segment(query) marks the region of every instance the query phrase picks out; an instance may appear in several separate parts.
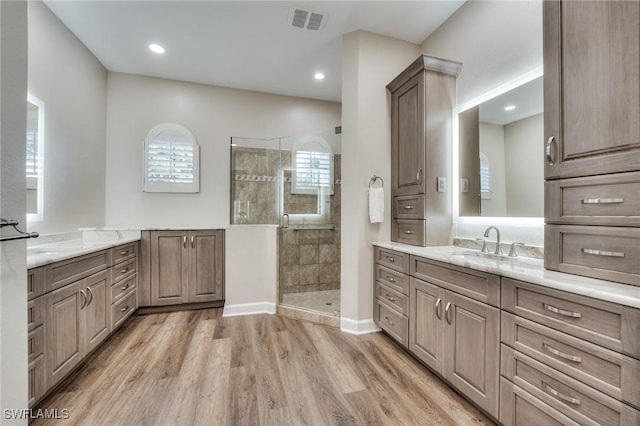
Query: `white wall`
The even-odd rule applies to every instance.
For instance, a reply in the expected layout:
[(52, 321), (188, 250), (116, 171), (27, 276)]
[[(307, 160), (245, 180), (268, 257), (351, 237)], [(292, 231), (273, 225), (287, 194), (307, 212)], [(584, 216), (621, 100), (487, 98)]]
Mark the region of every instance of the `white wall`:
[(105, 204), (105, 138), (107, 71), (93, 55), (58, 19), (41, 1), (29, 1), (28, 6), (29, 32), (28, 91), (45, 103), (44, 167), (44, 220), (40, 222), (30, 222), (29, 229), (43, 233), (71, 232), (81, 227), (104, 226)]
[(507, 208), (505, 177), (505, 143), (504, 126), (481, 122), (479, 124), (479, 147), (480, 153), (484, 153), (490, 161), (492, 195), (491, 199), (481, 199), (481, 215), (487, 217), (506, 216)]
[[(421, 49), (423, 53), (463, 62), (462, 70), (457, 82), (457, 94), (458, 104), (464, 103), (504, 83), (542, 66), (542, 1), (468, 1), (422, 43)], [(518, 241), (542, 246), (543, 238), (543, 227), (541, 222), (532, 226), (519, 224), (514, 225), (500, 224), (505, 241)], [(472, 238), (480, 237), (489, 223), (496, 224), (495, 219), (484, 222), (463, 224), (457, 223), (454, 232), (455, 236)]]
[(385, 86), (421, 54), (419, 46), (409, 43), (361, 31), (343, 35), (342, 102), (342, 121), (343, 125), (342, 142), (342, 206), (341, 263), (341, 328), (346, 331), (358, 333), (375, 329), (372, 319), (373, 313), (373, 258), (372, 243), (376, 241), (388, 241), (390, 237), (390, 210), (385, 211), (385, 221), (381, 224), (370, 224), (368, 217), (368, 185), (370, 177), (374, 174), (381, 176), (385, 183), (385, 208), (390, 208), (391, 159), (390, 148), (390, 100)]
[(507, 212), (508, 216), (517, 216), (544, 217), (544, 161), (540, 141), (544, 140), (544, 114), (538, 114), (504, 126), (506, 176)]
[[(1, 1), (0, 6), (0, 209), (0, 216), (7, 219), (15, 219), (24, 225), (26, 218), (26, 196), (25, 157), (27, 78), (27, 9), (26, 2), (13, 2)], [(25, 409), (27, 405), (27, 329), (26, 260), (26, 246), (25, 239), (0, 243), (0, 417), (0, 424), (27, 424), (26, 419), (21, 421), (6, 419), (4, 409)], [(11, 231), (3, 232), (3, 236), (16, 233)]]
[[(332, 128), (340, 124), (341, 107), (339, 103), (304, 99), (155, 78), (110, 72), (108, 77), (106, 181), (106, 224), (111, 226), (153, 227), (180, 226), (204, 226), (227, 225), (229, 220), (230, 137), (243, 137), (266, 138), (303, 134)], [(201, 148), (200, 163), (201, 179), (199, 194), (142, 193), (142, 142), (150, 129), (161, 122), (175, 122), (186, 127), (194, 134)]]
[(258, 313), (275, 313), (277, 300), (278, 254), (278, 227), (273, 225), (239, 225), (227, 227), (225, 235), (226, 245), (225, 249), (226, 281), (224, 316), (240, 315)]

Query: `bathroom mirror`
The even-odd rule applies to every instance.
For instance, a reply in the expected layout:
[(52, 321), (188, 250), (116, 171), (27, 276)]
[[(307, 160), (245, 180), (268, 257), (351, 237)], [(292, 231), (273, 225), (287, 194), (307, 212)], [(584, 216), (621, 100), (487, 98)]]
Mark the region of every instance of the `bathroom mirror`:
[(29, 94), (27, 102), (26, 154), (26, 194), (27, 216), (28, 220), (42, 220), (43, 214), (43, 165), (44, 145), (43, 141), (44, 137), (44, 103), (35, 97)]
[(541, 74), (511, 87), (504, 87), (484, 96), (477, 103), (471, 102), (458, 110), (458, 198), (459, 216), (508, 217), (544, 217), (544, 168), (542, 147), (543, 135), (543, 83)]

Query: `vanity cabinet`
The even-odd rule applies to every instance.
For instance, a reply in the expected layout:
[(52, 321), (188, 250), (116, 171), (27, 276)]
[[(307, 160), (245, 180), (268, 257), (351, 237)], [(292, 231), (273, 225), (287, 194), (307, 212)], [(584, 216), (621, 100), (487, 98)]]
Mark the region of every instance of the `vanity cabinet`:
[[(451, 134), (450, 129), (452, 108), (455, 102), (456, 78), (462, 68), (460, 63), (422, 55), (387, 85), (391, 98), (391, 149), (392, 233), (391, 240), (419, 246), (447, 244), (450, 232), (446, 224), (450, 223), (451, 207), (451, 191), (446, 188), (446, 181), (451, 181)], [(438, 177), (444, 186), (438, 190)]]
[[(29, 296), (27, 316), (28, 326), (28, 403), (31, 408), (82, 362), (85, 357), (100, 345), (136, 308), (136, 273), (138, 242), (133, 242), (108, 249), (75, 257), (29, 270), (27, 283)], [(121, 302), (126, 301), (127, 310), (122, 310)]]
[(624, 425), (639, 424), (640, 417), (640, 349), (637, 337), (640, 333), (640, 310), (626, 307), (502, 277), (501, 359), (500, 422), (507, 425), (538, 423), (543, 419), (556, 419), (550, 424), (591, 424)]
[(200, 230), (196, 231), (150, 231), (150, 306), (159, 306), (192, 303), (220, 301), (224, 300), (224, 230)]
[(543, 5), (544, 27), (544, 58), (545, 190), (545, 268), (640, 286), (640, 173), (640, 2), (599, 2), (545, 1)]

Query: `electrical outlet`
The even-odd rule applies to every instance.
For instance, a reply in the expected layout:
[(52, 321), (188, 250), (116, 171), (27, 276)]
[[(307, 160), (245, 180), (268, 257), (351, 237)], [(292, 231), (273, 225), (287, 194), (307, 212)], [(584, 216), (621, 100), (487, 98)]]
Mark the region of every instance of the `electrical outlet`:
[(460, 192), (463, 193), (468, 193), (469, 191), (469, 178), (461, 178), (460, 181)]
[(446, 177), (438, 177), (437, 180), (437, 192), (441, 192), (442, 193), (446, 192)]

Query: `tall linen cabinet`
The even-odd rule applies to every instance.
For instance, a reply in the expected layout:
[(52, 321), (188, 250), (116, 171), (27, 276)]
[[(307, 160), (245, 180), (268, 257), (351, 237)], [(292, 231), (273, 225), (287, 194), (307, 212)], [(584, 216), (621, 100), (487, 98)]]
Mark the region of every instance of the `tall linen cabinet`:
[(545, 268), (635, 285), (640, 284), (640, 2), (595, 2), (545, 1), (543, 5), (544, 23), (544, 56), (545, 194)]
[(387, 85), (391, 98), (391, 150), (392, 231), (391, 240), (408, 244), (420, 246), (448, 244), (450, 239), (452, 195), (451, 187), (452, 141), (452, 109), (456, 100), (456, 79), (461, 69), (460, 63), (429, 56), (423, 54)]

